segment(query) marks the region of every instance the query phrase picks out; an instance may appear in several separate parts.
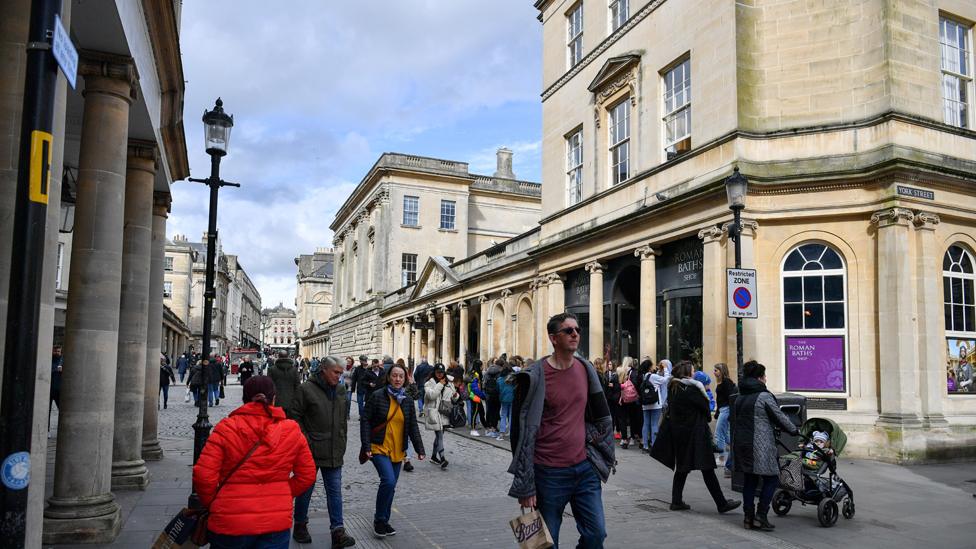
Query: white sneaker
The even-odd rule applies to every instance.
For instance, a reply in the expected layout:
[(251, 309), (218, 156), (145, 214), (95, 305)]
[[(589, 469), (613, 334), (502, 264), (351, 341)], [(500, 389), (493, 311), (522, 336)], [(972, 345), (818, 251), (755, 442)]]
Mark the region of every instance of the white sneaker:
[(470, 435), (476, 437), (481, 436), (478, 430), (474, 429), (473, 429), (470, 431)]

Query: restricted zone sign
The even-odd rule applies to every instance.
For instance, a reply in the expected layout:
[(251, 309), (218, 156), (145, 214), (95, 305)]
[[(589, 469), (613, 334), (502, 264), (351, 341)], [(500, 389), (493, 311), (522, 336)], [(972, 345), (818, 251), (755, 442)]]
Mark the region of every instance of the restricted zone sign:
[(727, 269), (728, 318), (758, 318), (757, 300), (756, 271), (752, 269)]

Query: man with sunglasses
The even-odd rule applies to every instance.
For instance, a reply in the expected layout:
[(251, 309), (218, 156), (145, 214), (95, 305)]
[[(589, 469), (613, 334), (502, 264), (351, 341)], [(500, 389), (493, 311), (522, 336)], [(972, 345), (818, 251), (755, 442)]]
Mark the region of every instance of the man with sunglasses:
[(558, 548), (560, 528), (565, 505), (571, 506), (580, 536), (578, 548), (601, 548), (606, 535), (601, 482), (606, 482), (615, 464), (611, 416), (596, 369), (587, 361), (575, 355), (580, 339), (580, 329), (576, 317), (570, 313), (561, 313), (549, 319), (546, 329), (554, 352), (515, 374), (515, 400), (513, 404), (511, 438), (513, 459), (508, 471), (515, 476), (508, 495), (518, 498), (521, 507), (538, 508)]

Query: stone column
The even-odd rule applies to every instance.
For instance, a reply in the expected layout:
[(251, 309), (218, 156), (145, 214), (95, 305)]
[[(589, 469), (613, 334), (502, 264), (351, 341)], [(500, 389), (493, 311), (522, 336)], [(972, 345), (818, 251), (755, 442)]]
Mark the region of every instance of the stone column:
[[(150, 263), (152, 258), (153, 190), (156, 165), (156, 151), (153, 143), (129, 142), (126, 172), (122, 267), (122, 280), (119, 319), (112, 474), (112, 489), (144, 488), (149, 484), (148, 470), (142, 457), (144, 402), (150, 396), (146, 394), (147, 362), (147, 311), (149, 307)], [(156, 354), (157, 369), (153, 374), (158, 374), (159, 353)]]
[(914, 310), (916, 297), (910, 240), (911, 228), (914, 216), (910, 210), (899, 208), (892, 208), (875, 212), (870, 221), (877, 225), (878, 329), (881, 411), (878, 424), (898, 428), (920, 426), (920, 407), (918, 387), (919, 376), (916, 314)]
[(548, 338), (547, 323), (549, 317), (547, 309), (548, 301), (548, 289), (545, 277), (537, 277), (536, 282), (536, 331), (537, 333), (535, 351), (535, 358), (540, 358), (550, 352), (550, 343)]
[(923, 417), (923, 422), (926, 427), (947, 427), (947, 422), (944, 416), (944, 402), (946, 391), (946, 382), (944, 368), (945, 359), (943, 355), (944, 327), (941, 320), (943, 313), (942, 276), (940, 266), (942, 248), (935, 236), (936, 226), (941, 222), (938, 215), (926, 212), (918, 212), (914, 218), (916, 233), (917, 312), (918, 320), (919, 363), (922, 370), (920, 378), (921, 410)]
[(416, 365), (420, 363), (422, 355), (422, 349), (423, 331), (419, 326), (421, 319), (418, 315), (413, 318), (414, 322), (413, 329), (413, 351), (412, 356), (414, 359)]
[[(171, 198), (168, 193), (154, 193), (152, 225), (152, 247), (149, 286), (148, 320), (146, 353), (143, 362), (145, 369), (145, 395), (143, 413), (142, 457), (145, 460), (160, 460), (163, 456), (163, 451), (158, 441), (158, 414), (157, 405), (159, 397), (159, 334), (162, 328), (164, 264), (166, 236), (166, 225)], [(177, 334), (175, 351), (171, 358), (174, 364), (180, 354), (187, 349), (181, 335)]]
[(656, 345), (657, 341), (656, 324), (657, 319), (656, 302), (656, 256), (661, 253), (648, 245), (636, 248), (634, 255), (640, 259), (640, 287), (639, 310), (640, 317), (639, 334), (639, 350), (641, 357), (648, 356), (655, 365), (658, 361)]
[(449, 306), (445, 306), (441, 308), (442, 318), (442, 349), (441, 351), (442, 359), (446, 364), (452, 359), (453, 347), (451, 339), (452, 325), (452, 321), (451, 310)]
[[(429, 311), (427, 314), (427, 321), (428, 325), (427, 334), (427, 342), (428, 346), (427, 353), (428, 362), (433, 365), (437, 362), (436, 357), (436, 319), (433, 311)], [(450, 364), (445, 363), (445, 367)]]
[(468, 305), (466, 301), (462, 300), (458, 305), (459, 311), (459, 320), (460, 328), (459, 333), (458, 350), (459, 362), (467, 362), (467, 345), (469, 334), (469, 324)]
[(722, 241), (723, 231), (718, 227), (712, 226), (701, 230), (697, 236), (703, 240), (703, 261), (702, 352), (702, 363), (708, 367), (719, 362), (728, 363), (726, 349), (726, 321), (727, 313), (725, 300), (726, 296), (725, 278), (726, 260)]
[(389, 341), (390, 337), (390, 333), (391, 323), (384, 323), (382, 327), (381, 338), (381, 354), (391, 354)]
[(564, 278), (557, 273), (552, 273), (547, 276), (548, 284), (549, 309), (548, 313), (550, 317), (565, 311), (565, 301)]
[(604, 355), (603, 343), (604, 329), (604, 321), (603, 272), (604, 266), (595, 261), (586, 264), (584, 268), (590, 273), (589, 288), (589, 328), (588, 339), (589, 359), (593, 359)]
[(491, 339), (489, 319), (489, 299), (487, 295), (478, 296), (479, 310), (479, 321), (480, 325), (479, 338), (479, 358), (485, 362), (490, 358), (490, 350), (489, 348)]
[(111, 492), (111, 471), (114, 424), (114, 396), (116, 389), (116, 355), (118, 348), (126, 153), (129, 109), (132, 98), (135, 71), (130, 58), (100, 54), (86, 54), (78, 71), (85, 77), (84, 114), (80, 153), (78, 185), (67, 310), (65, 354), (77, 368), (67, 367), (62, 375), (62, 393), (53, 492), (45, 512), (43, 544), (76, 543), (82, 540), (91, 543), (108, 543), (117, 536), (120, 526), (120, 509)]
[[(512, 303), (512, 292), (509, 288), (501, 291), (501, 302), (505, 312), (499, 319), (492, 319), (496, 329), (501, 331), (501, 349), (493, 349), (492, 356), (499, 357), (504, 353), (514, 356), (514, 338), (512, 326), (512, 318), (514, 315), (514, 309)], [(501, 322), (501, 327), (496, 324)]]

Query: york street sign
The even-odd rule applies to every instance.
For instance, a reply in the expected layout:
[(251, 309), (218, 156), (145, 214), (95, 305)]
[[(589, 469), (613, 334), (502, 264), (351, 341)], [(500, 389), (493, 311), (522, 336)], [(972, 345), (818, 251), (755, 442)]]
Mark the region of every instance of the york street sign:
[(52, 48), (52, 52), (58, 64), (65, 76), (72, 89), (76, 89), (76, 79), (79, 59), (77, 51), (63, 25), (59, 16), (55, 16), (55, 24)]
[(727, 269), (728, 318), (758, 318), (757, 297), (756, 271), (752, 269)]

